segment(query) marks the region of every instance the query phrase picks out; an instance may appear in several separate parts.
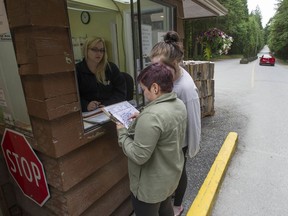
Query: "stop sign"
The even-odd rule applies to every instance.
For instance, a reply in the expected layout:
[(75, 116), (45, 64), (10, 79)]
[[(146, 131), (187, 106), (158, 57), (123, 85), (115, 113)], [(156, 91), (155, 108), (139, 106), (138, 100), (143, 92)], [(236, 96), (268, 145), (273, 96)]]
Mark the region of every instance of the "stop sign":
[(41, 206), (47, 201), (50, 196), (47, 183), (42, 164), (26, 139), (24, 135), (12, 130), (6, 128), (2, 141), (1, 145), (7, 166), (10, 173), (21, 189), (24, 195), (28, 197)]

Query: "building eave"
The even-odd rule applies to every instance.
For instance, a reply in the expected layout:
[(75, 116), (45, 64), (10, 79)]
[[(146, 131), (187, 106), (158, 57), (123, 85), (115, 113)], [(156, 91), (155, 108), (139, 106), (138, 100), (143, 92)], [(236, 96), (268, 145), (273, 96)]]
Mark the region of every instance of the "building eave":
[(183, 19), (188, 19), (210, 17), (225, 16), (228, 12), (228, 10), (216, 0), (182, 0), (183, 10)]

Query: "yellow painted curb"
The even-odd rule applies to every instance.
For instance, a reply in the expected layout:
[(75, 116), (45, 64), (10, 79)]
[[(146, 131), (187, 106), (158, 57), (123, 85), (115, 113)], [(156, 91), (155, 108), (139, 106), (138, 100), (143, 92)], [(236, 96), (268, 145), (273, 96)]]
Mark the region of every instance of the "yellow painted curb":
[(190, 208), (186, 216), (206, 216), (210, 215), (218, 190), (220, 187), (223, 178), (231, 158), (235, 150), (238, 138), (238, 134), (235, 132), (230, 132), (226, 138), (213, 164), (208, 174)]

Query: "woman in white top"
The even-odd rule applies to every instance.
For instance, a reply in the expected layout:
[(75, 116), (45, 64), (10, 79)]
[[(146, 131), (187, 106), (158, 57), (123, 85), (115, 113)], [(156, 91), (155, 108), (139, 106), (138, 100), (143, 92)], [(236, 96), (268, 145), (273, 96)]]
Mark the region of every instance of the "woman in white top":
[[(173, 31), (168, 31), (164, 36), (164, 41), (159, 42), (155, 44), (150, 53), (150, 58), (153, 63), (160, 61), (164, 61), (173, 64), (176, 69), (176, 73), (174, 77), (174, 86), (173, 90), (177, 95), (177, 97), (183, 101), (186, 107), (188, 116), (188, 120), (185, 140), (183, 144), (183, 151), (185, 156), (187, 149), (189, 157), (194, 157), (198, 152), (200, 148), (201, 130), (201, 115), (200, 102), (197, 88), (192, 78), (188, 72), (183, 68), (181, 66), (183, 59), (184, 53), (180, 41), (178, 33)], [(182, 201), (184, 196), (187, 185), (187, 178), (185, 165), (186, 163), (186, 156), (185, 158), (184, 167), (180, 181), (178, 186), (175, 192), (174, 205), (174, 215), (177, 216), (181, 215), (184, 210), (182, 205)]]

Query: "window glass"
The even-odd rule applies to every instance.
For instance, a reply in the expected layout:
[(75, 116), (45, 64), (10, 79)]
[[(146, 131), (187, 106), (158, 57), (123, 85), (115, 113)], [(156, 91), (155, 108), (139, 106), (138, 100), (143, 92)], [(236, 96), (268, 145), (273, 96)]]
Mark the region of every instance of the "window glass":
[[(174, 24), (173, 20), (174, 14), (174, 9), (172, 6), (164, 5), (162, 1), (138, 0), (137, 4), (133, 4), (132, 11), (134, 19), (133, 20), (132, 33), (134, 45), (134, 56), (135, 72), (134, 76), (137, 77), (138, 73), (145, 67), (150, 63), (149, 55), (150, 51), (155, 44), (163, 39), (163, 35), (168, 31), (174, 29)], [(139, 85), (136, 89), (137, 94), (136, 95), (137, 103), (140, 104), (144, 103), (144, 99), (141, 92)], [(130, 40), (129, 35), (125, 40)]]
[(173, 29), (173, 8), (161, 4), (153, 1), (148, 0), (146, 1), (141, 1), (141, 21), (142, 49), (144, 64), (143, 63), (144, 68), (150, 61), (148, 57), (151, 49), (152, 49), (153, 45), (162, 40), (163, 40), (163, 35), (168, 31)]
[[(113, 1), (96, 1), (74, 0), (72, 1), (67, 1), (69, 24), (70, 22), (71, 41), (73, 48), (74, 57), (75, 61), (75, 65), (83, 60), (84, 57), (82, 52), (84, 43), (87, 38), (96, 37), (104, 38), (106, 49), (101, 50), (102, 57), (107, 54), (108, 61), (114, 63), (119, 68), (120, 72), (124, 72), (133, 75), (133, 70), (128, 70), (127, 65), (127, 60), (125, 49), (125, 42), (123, 38), (125, 34), (123, 30), (124, 27), (122, 11), (130, 11), (130, 4), (125, 4), (117, 3)], [(90, 116), (100, 111), (99, 108), (95, 111), (87, 110), (88, 106), (82, 103), (83, 107), (82, 112), (84, 127), (88, 129), (99, 126), (99, 121), (101, 124), (106, 121), (103, 115), (99, 116), (99, 119)], [(95, 55), (100, 55), (99, 47), (95, 47), (90, 49), (89, 49), (87, 53), (95, 53)], [(79, 85), (79, 92), (84, 89), (83, 85), (78, 83)], [(125, 82), (124, 78), (122, 82)], [(81, 102), (81, 98), (79, 94), (80, 100)], [(133, 61), (132, 57), (131, 61)]]

